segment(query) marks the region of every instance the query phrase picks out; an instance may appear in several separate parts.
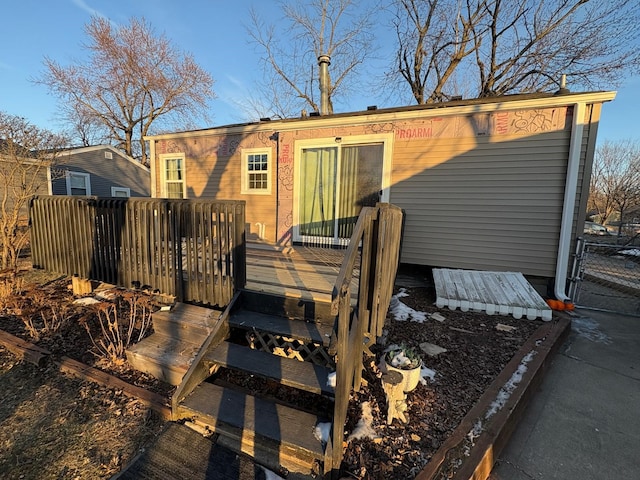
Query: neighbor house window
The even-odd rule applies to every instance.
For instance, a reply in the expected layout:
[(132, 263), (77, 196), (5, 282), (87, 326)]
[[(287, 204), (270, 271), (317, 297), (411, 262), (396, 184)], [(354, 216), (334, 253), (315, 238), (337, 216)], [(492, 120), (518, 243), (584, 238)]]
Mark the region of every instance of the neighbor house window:
[(241, 194), (271, 194), (271, 174), (272, 168), (270, 154), (270, 149), (252, 149), (243, 151), (242, 177)]
[(68, 171), (66, 175), (66, 183), (67, 195), (86, 196), (91, 195), (90, 179), (90, 175), (86, 173)]
[(114, 197), (126, 197), (126, 198), (130, 197), (130, 188), (122, 187), (111, 187), (111, 196)]
[(164, 195), (167, 198), (185, 198), (185, 160), (183, 156), (172, 155), (164, 157), (163, 161)]

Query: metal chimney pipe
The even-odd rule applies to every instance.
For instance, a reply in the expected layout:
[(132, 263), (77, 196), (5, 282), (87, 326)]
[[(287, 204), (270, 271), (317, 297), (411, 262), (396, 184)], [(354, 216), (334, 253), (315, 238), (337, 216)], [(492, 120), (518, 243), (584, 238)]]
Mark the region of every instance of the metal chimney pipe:
[(328, 67), (330, 64), (330, 57), (327, 55), (322, 55), (318, 57), (319, 73), (319, 82), (321, 98), (320, 99), (320, 115), (327, 115), (329, 112), (329, 90), (328, 83), (329, 79), (328, 72)]

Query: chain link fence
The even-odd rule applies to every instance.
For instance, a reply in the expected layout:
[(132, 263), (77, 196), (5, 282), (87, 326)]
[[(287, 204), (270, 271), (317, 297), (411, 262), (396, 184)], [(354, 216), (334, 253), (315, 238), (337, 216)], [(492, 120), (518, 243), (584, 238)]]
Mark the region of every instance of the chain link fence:
[(640, 316), (640, 245), (636, 238), (626, 241), (623, 245), (607, 243), (580, 238), (578, 239), (569, 293), (575, 304), (580, 307), (596, 309), (631, 315)]

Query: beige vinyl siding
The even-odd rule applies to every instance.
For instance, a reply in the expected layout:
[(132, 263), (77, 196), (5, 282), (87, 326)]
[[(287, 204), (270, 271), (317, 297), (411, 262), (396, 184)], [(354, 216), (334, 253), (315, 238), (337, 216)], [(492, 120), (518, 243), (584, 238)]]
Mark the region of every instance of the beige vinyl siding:
[(529, 136), (501, 136), (497, 142), (488, 137), (425, 140), (408, 142), (396, 142), (392, 177), (391, 202), (406, 210), (406, 219), (401, 262), (453, 268), (484, 269), (522, 272), (529, 275), (554, 276), (562, 208), (569, 137), (568, 130)]
[[(274, 172), (271, 176), (272, 187), (270, 195), (241, 195), (241, 168), (243, 145), (238, 146), (232, 155), (217, 155), (218, 147), (222, 137), (213, 135), (205, 137), (198, 138), (197, 145), (187, 139), (182, 139), (170, 142), (174, 152), (184, 153), (185, 159), (186, 198), (206, 198), (222, 200), (246, 200), (246, 234), (248, 240), (258, 240), (261, 228), (256, 223), (264, 225), (264, 240), (270, 242), (276, 242), (276, 195), (277, 189), (273, 183), (277, 180)], [(271, 147), (270, 160), (275, 171), (276, 162), (274, 149)], [(157, 178), (159, 183), (162, 181), (162, 171), (158, 170)], [(158, 192), (163, 191), (160, 185)], [(158, 169), (162, 168), (159, 164)]]

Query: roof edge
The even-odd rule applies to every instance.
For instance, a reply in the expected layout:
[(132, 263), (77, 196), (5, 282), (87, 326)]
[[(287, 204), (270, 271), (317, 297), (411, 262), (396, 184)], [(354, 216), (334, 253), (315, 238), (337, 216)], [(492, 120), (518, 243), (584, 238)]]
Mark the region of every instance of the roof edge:
[(59, 153), (63, 155), (66, 154), (73, 155), (81, 153), (85, 153), (93, 151), (108, 150), (125, 159), (131, 163), (143, 169), (147, 172), (150, 172), (150, 168), (145, 166), (140, 162), (114, 147), (113, 146), (104, 144), (105, 145), (96, 145), (84, 147), (72, 147), (63, 150)]
[(203, 136), (214, 134), (232, 134), (265, 131), (287, 131), (306, 127), (321, 128), (327, 126), (339, 126), (359, 124), (367, 124), (412, 119), (418, 117), (424, 118), (460, 115), (467, 115), (475, 113), (489, 113), (497, 111), (530, 108), (546, 108), (573, 105), (579, 103), (592, 104), (609, 102), (615, 99), (617, 91), (599, 91), (595, 92), (556, 94), (548, 93), (524, 94), (455, 101), (440, 103), (378, 109), (301, 118), (294, 118), (226, 125), (194, 130), (145, 136), (144, 140), (157, 140)]

